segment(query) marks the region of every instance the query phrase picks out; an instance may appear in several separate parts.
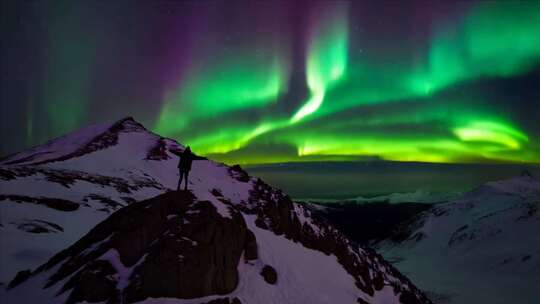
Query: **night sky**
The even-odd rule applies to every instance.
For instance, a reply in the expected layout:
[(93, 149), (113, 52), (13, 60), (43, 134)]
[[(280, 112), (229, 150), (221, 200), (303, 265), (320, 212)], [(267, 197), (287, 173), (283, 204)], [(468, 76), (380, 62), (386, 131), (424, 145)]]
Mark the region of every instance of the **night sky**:
[(540, 162), (540, 1), (459, 1), (365, 1), (204, 1), (145, 2), (95, 1), (2, 1), (1, 92), (1, 155), (12, 153), (90, 124), (132, 116), (153, 131), (191, 146), (194, 151), (228, 163), (269, 163), (293, 161), (358, 160), (382, 159), (386, 160), (455, 163)]

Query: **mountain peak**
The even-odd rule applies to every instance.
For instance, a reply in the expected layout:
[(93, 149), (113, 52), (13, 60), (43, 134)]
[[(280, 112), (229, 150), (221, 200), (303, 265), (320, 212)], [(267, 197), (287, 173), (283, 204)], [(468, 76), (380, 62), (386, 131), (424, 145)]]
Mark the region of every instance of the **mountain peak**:
[(118, 131), (116, 132), (126, 129), (131, 129), (135, 130), (148, 131), (144, 126), (143, 124), (137, 121), (131, 116), (127, 116), (119, 120), (112, 124), (109, 130), (114, 131)]
[[(406, 278), (370, 248), (359, 246), (322, 219), (318, 218), (305, 206), (295, 203), (284, 193), (249, 175), (238, 166), (230, 167), (204, 158), (193, 162), (186, 191), (176, 192), (178, 181), (178, 152), (184, 148), (175, 141), (150, 132), (130, 116), (113, 123), (87, 127), (10, 158), (8, 162), (15, 165), (0, 167), (0, 179), (3, 222), (8, 223), (0, 231), (5, 250), (1, 252), (0, 282), (8, 282), (15, 276), (6, 295), (9, 302), (68, 303), (106, 301), (111, 303), (143, 301), (166, 297), (178, 299), (199, 298), (198, 303), (267, 303), (271, 299), (278, 303), (327, 303), (331, 299), (337, 303), (430, 303), (423, 293)], [(47, 249), (30, 262), (15, 258), (34, 251), (39, 247)], [(30, 268), (35, 271), (20, 271)]]
[(41, 145), (36, 146), (28, 150), (10, 155), (0, 161), (0, 165), (35, 165), (60, 161), (69, 159), (91, 153), (111, 146), (116, 144), (118, 140), (118, 134), (122, 132), (149, 132), (142, 124), (136, 121), (133, 117), (129, 116), (121, 119), (113, 123), (104, 123), (91, 125), (74, 131), (66, 135), (51, 140)]

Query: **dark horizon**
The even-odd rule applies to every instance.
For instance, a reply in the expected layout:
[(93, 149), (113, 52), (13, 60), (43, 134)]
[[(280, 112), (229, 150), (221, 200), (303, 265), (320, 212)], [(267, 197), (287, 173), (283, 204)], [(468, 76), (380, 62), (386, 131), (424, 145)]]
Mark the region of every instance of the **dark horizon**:
[(269, 183), (284, 190), (288, 194), (295, 199), (349, 199), (361, 196), (370, 197), (395, 193), (403, 193), (414, 192), (419, 190), (431, 192), (462, 192), (471, 190), (487, 182), (501, 180), (520, 176), (525, 169), (535, 176), (540, 176), (540, 164), (496, 164), (474, 163), (458, 164), (384, 161), (352, 162), (334, 161), (336, 162), (310, 162), (252, 165), (243, 166), (249, 173), (262, 178)]

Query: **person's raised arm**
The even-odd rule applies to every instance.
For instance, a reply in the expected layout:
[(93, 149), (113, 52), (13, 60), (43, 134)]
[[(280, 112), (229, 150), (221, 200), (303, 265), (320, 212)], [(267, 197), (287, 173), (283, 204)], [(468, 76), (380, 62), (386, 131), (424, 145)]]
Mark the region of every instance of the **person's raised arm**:
[(199, 156), (195, 154), (193, 154), (193, 160), (208, 160), (208, 158), (201, 156)]

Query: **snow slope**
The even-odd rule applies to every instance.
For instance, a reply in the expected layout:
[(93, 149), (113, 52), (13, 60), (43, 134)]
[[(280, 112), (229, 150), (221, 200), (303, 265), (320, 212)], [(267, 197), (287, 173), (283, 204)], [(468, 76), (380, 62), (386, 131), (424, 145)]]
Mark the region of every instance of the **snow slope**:
[(529, 176), (523, 176), (512, 179), (488, 183), (447, 203), (438, 205), (422, 214), (414, 221), (402, 229), (403, 242), (396, 243), (388, 240), (378, 244), (379, 251), (398, 268), (429, 294), (435, 303), (540, 303), (537, 286), (540, 281), (540, 233), (540, 181)]
[[(64, 266), (55, 262), (62, 257), (64, 265), (70, 258), (77, 262), (77, 255), (88, 256), (110, 246), (97, 260), (106, 260), (116, 271), (117, 288), (122, 289), (129, 285), (133, 272), (146, 263), (147, 253), (139, 258), (135, 264), (124, 265), (120, 249), (114, 247), (115, 232), (95, 243), (86, 243), (93, 227), (133, 205), (151, 204), (155, 196), (176, 188), (178, 155), (184, 148), (174, 141), (149, 132), (142, 125), (128, 117), (115, 123), (89, 127), (2, 160), (0, 166), (0, 245), (3, 249), (0, 254), (0, 282), (7, 285), (19, 270), (33, 269), (31, 277), (12, 289), (0, 293), (1, 302), (24, 302), (57, 303), (66, 301), (68, 294), (57, 295), (59, 288), (76, 273), (48, 288), (42, 288)], [(379, 256), (369, 249), (357, 246), (325, 223), (314, 219), (308, 210), (294, 203), (279, 190), (271, 188), (258, 179), (250, 177), (238, 167), (230, 167), (207, 160), (200, 160), (193, 163), (189, 187), (196, 200), (190, 209), (209, 202), (223, 220), (236, 220), (240, 214), (248, 229), (255, 234), (259, 254), (257, 259), (238, 264), (239, 284), (227, 296), (239, 298), (243, 303), (358, 303), (430, 303), (410, 282)], [(172, 298), (147, 298), (144, 303), (201, 303), (218, 299), (223, 295), (209, 295), (191, 300)], [(261, 278), (261, 267), (272, 264), (280, 277), (276, 285), (270, 285)], [(184, 216), (195, 216), (197, 209), (183, 214), (168, 214), (164, 221), (176, 221)], [(62, 256), (63, 252), (75, 252), (73, 256)], [(141, 250), (152, 250), (151, 244)], [(83, 270), (91, 264), (81, 264)], [(35, 268), (46, 263), (51, 266)], [(78, 252), (82, 245), (89, 246)]]
[[(132, 202), (154, 196), (173, 186), (176, 172), (177, 157), (167, 151), (169, 159), (163, 162), (146, 159), (150, 147), (156, 145), (162, 138), (147, 131), (139, 124), (131, 119), (124, 119), (114, 124), (105, 124), (85, 128), (24, 152), (13, 155), (0, 163), (0, 245), (3, 249), (0, 253), (0, 282), (6, 282), (13, 278), (17, 271), (38, 266), (57, 252), (78, 239), (92, 227), (105, 218), (113, 211)], [(63, 230), (49, 233), (32, 233), (19, 229), (18, 224), (29, 220), (34, 221), (38, 220), (58, 224)], [(48, 207), (41, 203), (29, 203), (24, 201), (30, 198), (49, 198), (66, 200), (76, 205), (76, 210), (63, 211)], [(172, 149), (179, 149), (182, 147), (167, 139), (166, 143)], [(107, 137), (103, 141), (100, 137)], [(117, 141), (111, 141), (111, 137)]]

